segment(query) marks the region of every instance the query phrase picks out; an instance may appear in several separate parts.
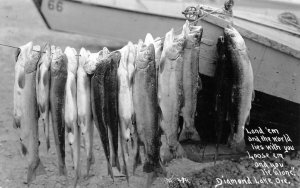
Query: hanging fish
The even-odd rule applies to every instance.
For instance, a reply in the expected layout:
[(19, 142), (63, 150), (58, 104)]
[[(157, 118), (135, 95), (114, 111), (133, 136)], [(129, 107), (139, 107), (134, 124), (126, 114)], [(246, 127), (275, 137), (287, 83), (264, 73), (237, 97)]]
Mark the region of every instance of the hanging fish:
[(100, 51), (96, 53), (89, 53), (91, 52), (87, 51), (88, 56), (87, 57), (86, 63), (84, 63), (83, 67), (86, 73), (90, 75), (94, 74), (95, 70), (96, 70), (96, 66), (99, 64), (102, 59), (107, 58), (110, 53), (108, 49), (105, 47)]
[(75, 49), (74, 48), (66, 47), (65, 52), (64, 52), (67, 58), (67, 78), (65, 86), (65, 94), (64, 115), (65, 125), (66, 125), (69, 144), (71, 148), (71, 154), (75, 170), (75, 176), (74, 187), (76, 187), (80, 174), (80, 133), (79, 126), (77, 122), (77, 83), (78, 56), (76, 58), (77, 53)]
[(65, 102), (65, 90), (68, 72), (67, 67), (68, 61), (66, 56), (59, 47), (51, 46), (51, 51), (54, 53), (52, 57), (51, 66), (51, 73), (50, 96), (50, 106), (52, 123), (54, 138), (58, 159), (59, 175), (67, 175), (67, 172), (65, 162), (65, 125), (64, 114), (65, 110), (64, 106)]
[(45, 170), (43, 165), (39, 157), (39, 142), (38, 119), (38, 109), (36, 97), (36, 75), (37, 65), (39, 60), (41, 56), (41, 53), (31, 51), (29, 59), (25, 63), (24, 71), (25, 73), (25, 82), (22, 100), (23, 98), (23, 119), (22, 126), (28, 127), (28, 157), (29, 163), (27, 177), (27, 184), (29, 185), (35, 179), (37, 175), (45, 174)]
[(155, 58), (155, 52), (154, 45), (146, 37), (145, 43), (141, 47), (137, 53), (137, 56), (135, 62), (136, 69), (134, 74), (133, 91), (133, 101), (135, 112), (135, 117), (136, 121), (135, 128), (138, 136), (138, 140), (142, 142), (145, 148), (145, 162), (143, 168), (144, 172), (148, 173), (146, 187), (150, 187), (154, 180), (159, 176), (166, 176), (166, 169), (162, 166), (159, 153), (160, 145), (160, 132), (158, 124), (158, 118), (159, 108), (157, 100), (156, 75)]
[(172, 158), (177, 157), (182, 157), (186, 155), (182, 147), (178, 141), (178, 135), (179, 117), (181, 110), (183, 102), (183, 62), (184, 64), (183, 55), (185, 42), (185, 38), (183, 34), (175, 36), (174, 30), (172, 28), (166, 35), (164, 43), (164, 48), (162, 53), (159, 67), (158, 84), (158, 100), (161, 111), (160, 121), (160, 125), (163, 131), (162, 142), (161, 155), (164, 162), (168, 161)]
[(49, 130), (50, 124), (49, 120), (50, 110), (50, 68), (52, 55), (51, 52), (51, 48), (49, 44), (46, 44), (44, 51), (46, 53), (43, 53), (41, 58), (38, 64), (37, 69), (36, 90), (37, 88), (37, 101), (39, 109), (40, 117), (42, 121), (43, 126), (45, 135), (46, 135), (46, 143), (47, 151), (49, 150), (50, 146)]
[(120, 131), (121, 141), (120, 139), (123, 162), (124, 166), (122, 170), (125, 174), (128, 182), (129, 182), (129, 178), (128, 159), (129, 158), (128, 143), (130, 139), (130, 135), (132, 124), (132, 117), (134, 112), (133, 108), (132, 89), (132, 78), (134, 70), (135, 48), (133, 44), (130, 42), (125, 46), (119, 50), (121, 54), (120, 64), (119, 65), (117, 74), (118, 76), (118, 83), (119, 87), (118, 96), (118, 106), (120, 127)]
[(103, 148), (107, 162), (108, 169), (108, 173), (114, 181), (114, 176), (112, 168), (110, 161), (110, 148), (108, 134), (108, 120), (107, 122), (108, 117), (106, 117), (107, 111), (108, 111), (105, 99), (105, 80), (106, 72), (108, 72), (110, 68), (111, 58), (108, 58), (101, 60), (99, 64), (97, 66), (93, 76), (91, 80), (91, 94), (92, 112), (96, 128), (97, 128), (99, 133)]
[(231, 147), (235, 150), (240, 151), (244, 151), (245, 147), (244, 135), (244, 131), (245, 125), (249, 123), (250, 119), (250, 112), (252, 100), (254, 99), (253, 72), (251, 64), (249, 57), (247, 53), (247, 49), (244, 41), (242, 37), (238, 32), (238, 31), (231, 26), (224, 29), (224, 34), (226, 49), (225, 54), (230, 64), (231, 70), (231, 100), (229, 114), (229, 120), (231, 128), (231, 131), (228, 142)]
[(215, 161), (217, 160), (218, 154), (219, 145), (221, 138), (223, 130), (224, 124), (228, 120), (228, 116), (229, 106), (231, 99), (231, 90), (230, 88), (231, 86), (229, 78), (230, 74), (230, 68), (229, 63), (225, 55), (226, 46), (225, 45), (223, 36), (222, 36), (218, 38), (217, 48), (218, 58), (218, 59), (216, 67), (215, 76), (216, 89), (215, 92), (215, 127), (217, 140), (215, 157)]
[[(110, 151), (111, 156), (110, 158), (112, 167), (114, 167), (115, 167), (119, 170), (117, 171), (113, 168), (113, 170), (115, 170), (114, 174), (117, 175), (118, 171), (121, 171), (121, 170), (118, 157), (118, 136), (119, 138), (118, 131), (119, 124), (118, 103), (118, 81), (117, 72), (121, 56), (120, 52), (116, 51), (111, 53), (110, 54), (108, 58), (110, 58), (111, 59), (109, 67), (104, 78), (104, 84), (105, 96), (104, 94), (105, 102), (105, 106), (107, 110), (105, 110), (105, 118), (107, 118), (108, 132), (109, 141), (110, 145), (111, 153)], [(122, 174), (118, 174), (119, 177)]]
[(183, 27), (183, 31), (186, 39), (186, 43), (184, 49), (183, 57), (184, 61), (183, 66), (183, 89), (184, 97), (182, 110), (182, 114), (184, 122), (182, 131), (179, 138), (180, 141), (187, 140), (200, 141), (200, 137), (197, 132), (194, 123), (195, 116), (197, 103), (197, 95), (199, 90), (201, 89), (202, 85), (199, 75), (199, 66), (200, 44), (203, 30), (201, 26), (189, 26), (189, 22), (187, 20)]
[(88, 58), (89, 58), (89, 52), (83, 48), (81, 48), (80, 53), (79, 62), (77, 72), (77, 114), (79, 129), (83, 137), (83, 138), (85, 149), (87, 156), (87, 175), (89, 175), (90, 166), (94, 163), (94, 157), (92, 149), (93, 145), (93, 132), (94, 128), (92, 116), (91, 99), (91, 86), (90, 78), (84, 68)]
[(24, 115), (24, 108), (23, 99), (24, 95), (23, 95), (25, 84), (25, 72), (24, 67), (26, 62), (29, 61), (30, 55), (32, 48), (32, 42), (30, 42), (25, 45), (20, 47), (15, 53), (15, 62), (16, 60), (15, 69), (14, 91), (14, 97), (13, 104), (14, 102), (13, 117), (13, 126), (17, 131), (19, 138), (21, 155), (26, 156), (28, 152), (28, 139), (30, 128), (28, 127), (29, 125), (22, 124)]

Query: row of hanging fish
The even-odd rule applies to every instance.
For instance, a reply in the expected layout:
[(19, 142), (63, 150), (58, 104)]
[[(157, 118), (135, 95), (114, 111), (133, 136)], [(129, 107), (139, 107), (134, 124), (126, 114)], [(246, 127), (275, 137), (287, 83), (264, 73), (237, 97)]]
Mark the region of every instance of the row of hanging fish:
[[(181, 33), (177, 36), (173, 29), (166, 33), (164, 41), (159, 38), (154, 40), (151, 34), (147, 34), (145, 41), (139, 40), (138, 44), (129, 43), (120, 50), (110, 52), (105, 48), (96, 54), (82, 48), (78, 54), (74, 48), (67, 47), (64, 52), (58, 47), (47, 45), (38, 48), (41, 52), (34, 51), (32, 42), (20, 47), (16, 55), (14, 95), (14, 116), (13, 125), (18, 130), (22, 154), (28, 156), (29, 164), (27, 181), (28, 185), (35, 178), (36, 174), (45, 173), (43, 165), (39, 157), (38, 119), (41, 119), (46, 137), (47, 150), (50, 148), (49, 131), (51, 121), (58, 159), (58, 170), (60, 175), (66, 175), (65, 152), (65, 130), (70, 145), (75, 173), (74, 185), (76, 186), (80, 173), (80, 140), (82, 135), (87, 157), (87, 175), (91, 166), (95, 161), (93, 153), (93, 134), (94, 124), (98, 130), (107, 162), (108, 174), (114, 179), (115, 173), (124, 172), (129, 183), (129, 169), (128, 162), (129, 158), (128, 141), (133, 139), (133, 172), (141, 164), (140, 145), (144, 146), (145, 155), (143, 169), (148, 175), (146, 185), (150, 186), (157, 177), (166, 175), (166, 171), (161, 161), (166, 162), (173, 158), (186, 156), (179, 141), (189, 139), (199, 141), (200, 137), (195, 127), (195, 118), (197, 102), (197, 95), (202, 86), (199, 74), (199, 62), (200, 44), (203, 30), (201, 26), (192, 26), (186, 22)], [(233, 87), (231, 94), (221, 94), (226, 97), (216, 101), (219, 106), (224, 104), (222, 114), (227, 114), (229, 104), (237, 106), (235, 110), (231, 111), (232, 127), (238, 129), (238, 133), (230, 136), (231, 140), (242, 140), (245, 117), (250, 115), (249, 96), (243, 94), (253, 89), (253, 74), (251, 83), (251, 63), (247, 58), (243, 64), (239, 61), (247, 55), (240, 52), (239, 48), (243, 47), (240, 35), (233, 28), (225, 30), (225, 39), (228, 38), (226, 56), (227, 60), (225, 64), (228, 65), (233, 62), (237, 70), (243, 72), (235, 72), (234, 82), (227, 83)], [(118, 153), (118, 147), (119, 132), (123, 165), (121, 170)], [(250, 86), (244, 89), (244, 80), (244, 75), (248, 78)], [(248, 69), (249, 75), (244, 74), (243, 67), (250, 66)], [(230, 29), (236, 35), (228, 34)]]

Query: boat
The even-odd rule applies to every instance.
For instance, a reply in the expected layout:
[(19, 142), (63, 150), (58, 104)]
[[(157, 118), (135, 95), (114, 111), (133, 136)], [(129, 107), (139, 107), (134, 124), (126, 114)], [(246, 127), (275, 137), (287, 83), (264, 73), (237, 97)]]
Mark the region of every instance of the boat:
[[(254, 14), (252, 10), (246, 6), (237, 7), (233, 6), (233, 13), (224, 11), (223, 6), (224, 1), (217, 1), (222, 5), (217, 8), (206, 6), (195, 5), (195, 1), (145, 0), (105, 0), (101, 1), (91, 0), (33, 0), (41, 16), (49, 29), (59, 31), (79, 34), (110, 39), (113, 46), (122, 46), (129, 41), (136, 42), (150, 32), (154, 37), (163, 35), (172, 28), (180, 29), (189, 16), (193, 17), (195, 12), (201, 19), (196, 24), (201, 25), (204, 29), (200, 55), (201, 59), (199, 69), (203, 83), (203, 94), (207, 102), (206, 112), (208, 117), (203, 124), (211, 124), (213, 108), (212, 101), (213, 82), (216, 60), (216, 48), (217, 38), (223, 34), (223, 29), (228, 25), (233, 24), (245, 40), (254, 73), (255, 100), (252, 105), (250, 127), (264, 126), (279, 129), (290, 135), (295, 146), (300, 147), (300, 32), (299, 28), (292, 25), (286, 25), (271, 17), (267, 19), (260, 14)], [(264, 12), (269, 10), (258, 9), (266, 1), (254, 0), (250, 3), (257, 3), (258, 11)], [(282, 0), (272, 0), (272, 5), (280, 7), (286, 2)], [(294, 0), (291, 9), (300, 11), (300, 3)], [(246, 4), (251, 2), (239, 1)]]

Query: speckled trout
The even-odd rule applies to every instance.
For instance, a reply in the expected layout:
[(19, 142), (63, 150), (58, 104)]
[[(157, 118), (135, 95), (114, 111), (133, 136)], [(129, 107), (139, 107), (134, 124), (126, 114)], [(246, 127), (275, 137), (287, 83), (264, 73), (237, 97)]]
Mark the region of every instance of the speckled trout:
[(245, 125), (249, 123), (250, 119), (250, 112), (252, 100), (254, 99), (253, 72), (250, 60), (248, 55), (246, 46), (244, 40), (237, 30), (230, 26), (224, 29), (224, 34), (226, 49), (225, 54), (230, 64), (231, 70), (231, 102), (229, 112), (229, 120), (231, 128), (231, 133), (228, 142), (231, 147), (232, 148), (238, 151), (244, 151), (245, 147), (244, 135), (244, 131)]
[(103, 148), (107, 162), (108, 169), (108, 173), (114, 181), (114, 177), (111, 163), (110, 162), (110, 149), (108, 133), (108, 117), (106, 117), (106, 111), (108, 110), (106, 105), (105, 96), (105, 79), (106, 73), (110, 68), (111, 58), (108, 58), (101, 60), (99, 64), (97, 66), (93, 76), (91, 80), (91, 96), (92, 112), (95, 124), (96, 127), (99, 133)]
[(52, 46), (50, 50), (54, 52), (51, 63), (51, 73), (50, 96), (50, 106), (52, 123), (54, 138), (58, 159), (59, 175), (67, 175), (67, 172), (65, 162), (65, 121), (64, 116), (65, 92), (65, 88), (68, 74), (67, 69), (67, 65), (68, 61), (66, 56), (59, 47)]
[(46, 137), (46, 143), (47, 151), (49, 150), (50, 146), (49, 129), (50, 123), (49, 119), (50, 111), (50, 68), (52, 55), (51, 48), (49, 44), (46, 44), (44, 51), (46, 53), (43, 53), (41, 58), (38, 64), (37, 71), (36, 87), (37, 93), (37, 101), (39, 109), (40, 115), (40, 119), (41, 119)]
[(15, 62), (16, 60), (15, 69), (14, 91), (14, 97), (13, 101), (14, 105), (13, 112), (13, 126), (17, 131), (18, 137), (19, 135), (20, 150), (22, 155), (25, 156), (29, 152), (27, 151), (28, 145), (29, 127), (25, 127), (29, 125), (21, 125), (22, 120), (24, 116), (23, 97), (23, 93), (25, 85), (25, 74), (24, 67), (26, 62), (30, 60), (30, 55), (32, 48), (32, 42), (29, 42), (15, 51)]
[(183, 56), (185, 40), (183, 33), (179, 35), (175, 35), (174, 31), (172, 28), (166, 35), (164, 43), (164, 48), (162, 52), (159, 69), (158, 82), (158, 100), (160, 108), (162, 113), (160, 117), (160, 125), (162, 129), (164, 134), (162, 139), (163, 143), (161, 153), (162, 159), (165, 163), (165, 161), (175, 157), (181, 157), (185, 155), (184, 151), (178, 140), (179, 118), (183, 102), (183, 67), (184, 61)]
[(197, 95), (199, 90), (202, 86), (201, 80), (199, 74), (199, 66), (200, 44), (203, 30), (201, 26), (189, 26), (188, 20), (183, 27), (183, 31), (186, 39), (186, 43), (184, 49), (183, 57), (184, 61), (183, 66), (183, 97), (184, 97), (182, 110), (181, 109), (184, 122), (182, 131), (179, 138), (180, 141), (187, 140), (200, 141), (200, 137), (197, 132), (194, 123), (195, 116), (197, 103)]
[(159, 108), (157, 100), (156, 75), (155, 58), (155, 52), (154, 45), (151, 43), (149, 44), (146, 39), (145, 42), (141, 47), (137, 53), (137, 56), (135, 61), (136, 69), (134, 74), (133, 89), (133, 101), (135, 112), (135, 118), (136, 122), (135, 127), (138, 135), (138, 139), (142, 142), (145, 148), (145, 160), (143, 168), (144, 172), (148, 173), (146, 187), (150, 187), (154, 180), (159, 176), (165, 176), (166, 174), (165, 168), (162, 166), (159, 153), (160, 151), (160, 130), (158, 124), (158, 118)]
[(25, 68), (24, 66), (25, 76), (25, 84), (23, 92), (23, 118), (22, 125), (26, 126), (29, 130), (28, 145), (28, 157), (29, 163), (27, 177), (27, 184), (29, 185), (34, 180), (36, 176), (42, 174), (46, 174), (42, 163), (39, 157), (39, 142), (38, 119), (38, 109), (36, 97), (36, 75), (37, 65), (41, 55), (42, 54), (32, 51), (31, 52), (29, 60), (25, 62)]
[(121, 54), (121, 57), (117, 73), (118, 77), (118, 82), (119, 88), (118, 95), (118, 101), (119, 119), (120, 131), (121, 141), (120, 139), (123, 162), (124, 165), (122, 170), (125, 174), (128, 182), (129, 182), (129, 174), (128, 157), (129, 159), (128, 143), (131, 138), (130, 135), (130, 131), (132, 128), (132, 117), (134, 113), (133, 105), (132, 90), (132, 80), (134, 69), (135, 53), (135, 48), (131, 41), (125, 46), (119, 50)]
[(75, 49), (67, 46), (64, 52), (67, 58), (67, 79), (65, 87), (65, 96), (64, 113), (64, 117), (65, 123), (67, 130), (68, 141), (71, 148), (71, 156), (73, 161), (75, 172), (74, 187), (76, 187), (77, 181), (80, 175), (80, 135), (77, 117), (77, 75), (78, 61), (77, 53)]

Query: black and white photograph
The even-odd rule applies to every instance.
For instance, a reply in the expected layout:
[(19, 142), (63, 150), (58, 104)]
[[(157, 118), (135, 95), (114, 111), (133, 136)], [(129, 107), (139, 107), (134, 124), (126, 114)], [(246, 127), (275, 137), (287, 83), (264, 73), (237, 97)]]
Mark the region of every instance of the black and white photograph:
[(0, 188), (214, 188), (300, 188), (300, 0), (0, 0)]

